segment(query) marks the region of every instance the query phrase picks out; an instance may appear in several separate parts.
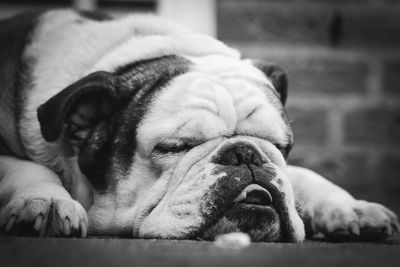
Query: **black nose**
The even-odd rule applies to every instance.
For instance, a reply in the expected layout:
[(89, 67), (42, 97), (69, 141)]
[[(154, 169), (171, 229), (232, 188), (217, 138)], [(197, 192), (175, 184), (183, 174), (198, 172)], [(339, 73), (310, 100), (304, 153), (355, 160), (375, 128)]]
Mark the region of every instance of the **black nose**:
[(212, 162), (215, 163), (225, 165), (230, 165), (253, 164), (257, 166), (261, 166), (264, 163), (260, 154), (254, 146), (250, 144), (243, 142), (234, 142), (236, 143), (227, 144), (220, 149), (216, 155), (212, 158)]

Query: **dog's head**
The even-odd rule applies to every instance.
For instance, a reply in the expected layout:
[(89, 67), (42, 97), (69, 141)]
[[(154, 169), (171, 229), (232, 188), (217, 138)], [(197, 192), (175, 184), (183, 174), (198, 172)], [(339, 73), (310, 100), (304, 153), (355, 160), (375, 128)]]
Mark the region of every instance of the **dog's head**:
[(293, 136), (283, 106), (286, 99), (287, 81), (284, 71), (275, 65), (214, 55), (198, 58), (185, 58), (177, 56), (168, 56), (136, 62), (119, 68), (114, 72), (95, 72), (74, 83), (49, 100), (39, 108), (38, 115), (43, 136), (48, 142), (60, 142), (72, 148), (69, 153), (78, 155), (80, 169), (89, 181), (93, 192), (93, 202), (89, 210), (90, 232), (96, 234), (122, 234), (148, 238), (197, 238), (211, 239), (217, 234), (238, 231), (249, 233), (253, 241), (301, 241), (304, 237), (304, 227), (296, 211), (293, 193), (286, 174), (286, 157), (293, 143)]

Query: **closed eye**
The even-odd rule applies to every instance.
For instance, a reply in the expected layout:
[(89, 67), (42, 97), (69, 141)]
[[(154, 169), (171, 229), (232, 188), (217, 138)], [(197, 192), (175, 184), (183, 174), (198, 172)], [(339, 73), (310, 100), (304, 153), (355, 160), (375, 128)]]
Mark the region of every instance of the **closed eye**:
[(282, 154), (285, 159), (287, 159), (289, 153), (292, 147), (292, 144), (283, 145), (281, 144), (274, 144), (274, 145)]
[(157, 144), (154, 148), (153, 153), (160, 154), (180, 153), (188, 151), (198, 145), (202, 143), (204, 143), (198, 140), (190, 140), (192, 139), (187, 140), (185, 139), (184, 141), (170, 142), (161, 142)]

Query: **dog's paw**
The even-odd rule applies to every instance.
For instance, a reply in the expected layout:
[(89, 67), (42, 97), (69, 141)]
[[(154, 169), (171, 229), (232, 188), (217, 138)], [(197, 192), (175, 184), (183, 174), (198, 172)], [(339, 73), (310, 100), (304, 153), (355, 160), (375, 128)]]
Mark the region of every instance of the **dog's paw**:
[(400, 226), (396, 216), (394, 213), (385, 207), (379, 204), (360, 200), (355, 200), (350, 203), (326, 203), (317, 210), (316, 209), (314, 218), (312, 220), (313, 233), (321, 232), (329, 239), (333, 241), (376, 241), (383, 240), (400, 230)]
[(32, 197), (20, 198), (11, 200), (0, 212), (0, 229), (7, 234), (14, 235), (58, 236), (75, 236), (84, 237), (87, 235), (88, 223), (87, 214), (81, 204), (71, 199)]

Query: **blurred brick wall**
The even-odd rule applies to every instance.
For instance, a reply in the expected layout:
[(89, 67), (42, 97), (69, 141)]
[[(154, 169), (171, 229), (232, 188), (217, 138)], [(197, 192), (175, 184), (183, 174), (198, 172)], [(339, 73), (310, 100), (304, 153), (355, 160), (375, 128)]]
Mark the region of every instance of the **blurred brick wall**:
[(291, 163), (311, 168), (359, 197), (382, 202), (400, 212), (400, 1), (356, 0), (245, 0), (218, 0), (218, 38), (241, 50), (245, 57), (260, 58), (278, 63), (288, 70), (290, 84), (289, 89), (288, 111), (294, 128), (296, 143), (290, 158)]

